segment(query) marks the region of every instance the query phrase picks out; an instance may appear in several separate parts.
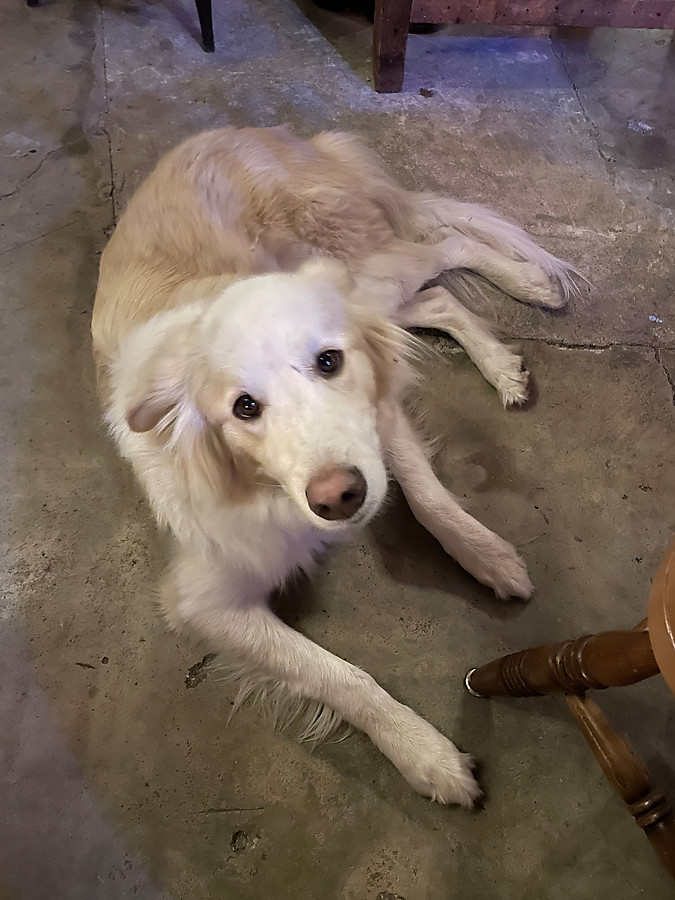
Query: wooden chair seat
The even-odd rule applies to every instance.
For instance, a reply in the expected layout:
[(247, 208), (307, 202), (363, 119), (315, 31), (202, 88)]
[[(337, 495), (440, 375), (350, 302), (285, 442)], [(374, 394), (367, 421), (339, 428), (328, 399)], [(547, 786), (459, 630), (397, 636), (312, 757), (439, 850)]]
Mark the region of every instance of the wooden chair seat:
[(613, 729), (598, 705), (586, 695), (587, 691), (632, 684), (660, 674), (675, 694), (675, 538), (661, 560), (651, 588), (647, 618), (630, 631), (610, 631), (509, 654), (468, 672), (464, 682), (468, 691), (476, 697), (508, 696), (521, 697), (560, 693), (566, 695), (566, 702), (609, 781), (625, 802), (669, 872), (675, 879), (675, 817), (665, 796), (654, 788), (648, 771), (626, 740)]
[(661, 674), (675, 695), (675, 539), (663, 558), (654, 580), (651, 591), (648, 612), (648, 623), (651, 646)]

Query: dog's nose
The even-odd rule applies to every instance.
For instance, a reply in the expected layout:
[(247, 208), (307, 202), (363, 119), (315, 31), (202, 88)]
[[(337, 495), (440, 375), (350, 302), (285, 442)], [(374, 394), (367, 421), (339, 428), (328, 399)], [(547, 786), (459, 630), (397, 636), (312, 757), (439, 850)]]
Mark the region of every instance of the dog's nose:
[(310, 480), (306, 492), (306, 496), (311, 510), (318, 516), (326, 520), (344, 520), (352, 518), (364, 503), (367, 491), (366, 481), (360, 471), (356, 468), (347, 469), (339, 467), (331, 467), (321, 471)]

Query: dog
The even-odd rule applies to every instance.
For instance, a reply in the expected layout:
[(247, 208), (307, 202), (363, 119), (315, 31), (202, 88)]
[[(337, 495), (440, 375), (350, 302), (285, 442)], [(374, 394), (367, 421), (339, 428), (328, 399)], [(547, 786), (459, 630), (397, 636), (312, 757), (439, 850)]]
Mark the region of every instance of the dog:
[(164, 157), (131, 200), (103, 254), (92, 322), (93, 348), (104, 415), (121, 455), (130, 461), (158, 522), (172, 534), (173, 557), (160, 591), (162, 609), (172, 628), (187, 628), (210, 644), (243, 682), (243, 692), (262, 691), (287, 700), (295, 711), (310, 706), (305, 737), (321, 738), (340, 720), (364, 731), (418, 792), (440, 802), (471, 806), (480, 793), (470, 757), (409, 708), (394, 699), (361, 669), (329, 653), (283, 623), (269, 608), (269, 595), (298, 571), (310, 571), (318, 553), (357, 534), (380, 510), (390, 475), (399, 483), (416, 518), (460, 565), (500, 597), (530, 598), (533, 587), (517, 550), (466, 513), (437, 479), (403, 402), (414, 377), (415, 341), (405, 329), (419, 327), (444, 331), (460, 343), (507, 407), (526, 400), (528, 375), (519, 356), (496, 339), (488, 326), (446, 289), (427, 284), (445, 270), (470, 270), (518, 300), (541, 307), (560, 308), (576, 288), (575, 269), (538, 247), (523, 231), (484, 208), (401, 189), (359, 140), (346, 134), (324, 133), (304, 142), (284, 129), (223, 129), (193, 136)]

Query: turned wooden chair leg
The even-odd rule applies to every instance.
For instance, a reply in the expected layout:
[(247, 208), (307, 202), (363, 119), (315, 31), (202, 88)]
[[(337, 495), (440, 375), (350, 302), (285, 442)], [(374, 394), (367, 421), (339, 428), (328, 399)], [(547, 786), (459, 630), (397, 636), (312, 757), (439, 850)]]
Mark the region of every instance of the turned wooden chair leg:
[(566, 701), (592, 751), (610, 783), (625, 802), (632, 814), (670, 874), (675, 878), (675, 816), (665, 796), (654, 788), (648, 771), (641, 759), (637, 757), (626, 740), (614, 730), (599, 706), (589, 698), (581, 696), (567, 696)]
[(525, 650), (500, 658), (467, 673), (464, 683), (471, 694), (481, 697), (504, 696), (520, 697), (560, 693), (581, 694), (587, 690), (632, 684), (660, 673), (652, 651), (648, 631), (642, 630), (604, 632), (572, 640)]
[(199, 19), (202, 37), (203, 47), (206, 52), (214, 52), (215, 47), (214, 40), (212, 12), (212, 0), (196, 0), (196, 6)]
[(375, 90), (379, 92), (399, 92), (402, 88), (412, 0), (375, 0), (373, 39), (373, 70)]

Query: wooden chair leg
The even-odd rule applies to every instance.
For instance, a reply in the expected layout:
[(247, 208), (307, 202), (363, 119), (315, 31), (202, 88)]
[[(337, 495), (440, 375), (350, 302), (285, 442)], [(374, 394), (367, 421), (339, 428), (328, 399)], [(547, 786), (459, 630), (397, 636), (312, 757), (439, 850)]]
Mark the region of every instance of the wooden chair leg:
[(402, 88), (412, 0), (376, 0), (375, 4), (373, 38), (373, 70), (375, 90), (379, 92), (399, 92)]
[(214, 52), (215, 47), (213, 30), (212, 7), (212, 0), (196, 0), (196, 6), (199, 19), (203, 43), (203, 47), (206, 52)]
[(615, 790), (622, 798), (670, 874), (675, 878), (675, 816), (665, 796), (654, 788), (647, 768), (625, 739), (615, 731), (598, 705), (589, 698), (581, 696), (567, 696), (566, 701), (584, 736), (609, 781)]
[(643, 630), (605, 632), (559, 643), (525, 650), (500, 658), (467, 673), (464, 684), (472, 694), (482, 697), (503, 696), (530, 696), (560, 693), (583, 693), (588, 689), (597, 689), (631, 684), (659, 674), (659, 669), (652, 652), (648, 631)]

